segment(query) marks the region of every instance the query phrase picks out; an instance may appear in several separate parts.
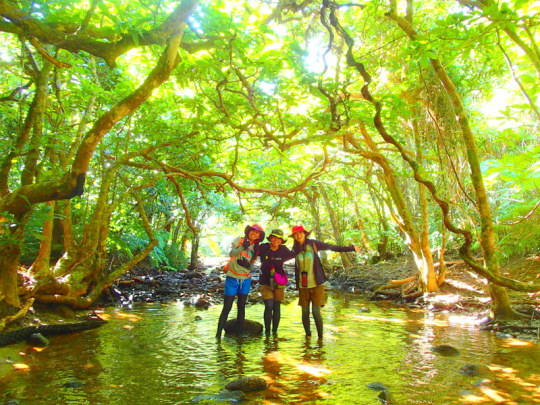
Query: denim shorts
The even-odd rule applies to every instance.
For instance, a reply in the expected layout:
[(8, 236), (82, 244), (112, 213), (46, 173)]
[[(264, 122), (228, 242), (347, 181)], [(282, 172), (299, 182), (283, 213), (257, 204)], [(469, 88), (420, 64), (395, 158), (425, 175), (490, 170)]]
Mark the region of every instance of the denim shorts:
[(243, 279), (238, 279), (231, 277), (227, 276), (225, 280), (225, 285), (224, 296), (235, 296), (241, 294), (248, 295), (250, 291), (251, 285), (251, 278)]

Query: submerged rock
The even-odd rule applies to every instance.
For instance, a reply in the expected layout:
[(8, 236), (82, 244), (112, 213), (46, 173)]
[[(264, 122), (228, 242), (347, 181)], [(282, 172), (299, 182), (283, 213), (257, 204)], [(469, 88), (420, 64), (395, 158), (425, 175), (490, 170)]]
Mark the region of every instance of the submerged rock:
[(388, 389), (383, 383), (378, 382), (374, 382), (367, 384), (368, 389), (369, 388), (377, 391), (381, 391), (388, 390)]
[(384, 404), (393, 404), (396, 402), (395, 401), (392, 395), (388, 389), (385, 389), (380, 392), (378, 396), (379, 400)]
[(223, 391), (218, 394), (202, 395), (198, 395), (193, 398), (191, 402), (211, 401), (222, 402), (226, 402), (237, 403), (246, 400), (245, 394), (241, 391)]
[(477, 380), (471, 385), (478, 386), (486, 386), (491, 384), (492, 382), (491, 380), (483, 378)]
[(267, 388), (267, 382), (263, 378), (255, 376), (245, 376), (238, 379), (228, 383), (225, 387), (227, 390), (247, 392), (263, 390)]
[(441, 355), (450, 357), (454, 356), (458, 356), (460, 354), (459, 350), (454, 347), (450, 345), (444, 344), (440, 344), (442, 345), (438, 345), (431, 348), (431, 351)]
[(84, 386), (84, 382), (77, 380), (72, 380), (65, 382), (62, 386), (66, 388), (78, 388)]
[(195, 303), (194, 306), (198, 308), (202, 308), (206, 309), (210, 307), (211, 305), (211, 303), (207, 300), (203, 298), (199, 298)]
[(490, 371), (488, 367), (484, 366), (480, 366), (470, 363), (468, 363), (464, 365), (459, 369), (459, 372), (465, 375), (472, 376), (478, 376), (487, 374)]
[[(245, 319), (244, 321), (240, 336), (247, 337), (252, 337), (261, 335), (263, 330), (263, 325), (258, 322)], [(234, 336), (238, 336), (237, 320), (233, 319), (226, 322), (224, 329), (226, 334), (232, 335)]]
[(39, 333), (33, 333), (26, 339), (28, 343), (34, 346), (41, 347), (45, 347), (49, 345), (50, 343), (49, 341), (43, 334)]

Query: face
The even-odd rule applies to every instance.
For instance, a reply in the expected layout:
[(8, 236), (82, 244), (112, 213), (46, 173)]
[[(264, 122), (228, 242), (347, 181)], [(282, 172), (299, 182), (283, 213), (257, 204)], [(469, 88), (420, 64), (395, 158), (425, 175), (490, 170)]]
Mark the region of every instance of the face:
[(295, 232), (292, 236), (294, 240), (300, 244), (302, 244), (304, 243), (306, 238), (306, 234), (302, 231), (298, 231), (300, 232)]
[(260, 232), (256, 230), (250, 230), (248, 234), (248, 238), (250, 241), (254, 241), (260, 238)]
[(272, 247), (276, 248), (283, 243), (283, 241), (282, 239), (277, 237), (273, 235), (272, 234), (269, 238), (270, 244)]

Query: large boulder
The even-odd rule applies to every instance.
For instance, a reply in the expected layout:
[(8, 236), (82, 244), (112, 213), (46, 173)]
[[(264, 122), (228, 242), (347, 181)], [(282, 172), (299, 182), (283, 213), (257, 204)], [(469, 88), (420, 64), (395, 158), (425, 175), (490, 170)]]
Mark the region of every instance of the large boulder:
[[(245, 337), (253, 337), (261, 335), (263, 330), (263, 325), (258, 322), (245, 319), (241, 331), (240, 336)], [(233, 319), (226, 322), (224, 329), (226, 334), (236, 336), (238, 336), (237, 319)]]

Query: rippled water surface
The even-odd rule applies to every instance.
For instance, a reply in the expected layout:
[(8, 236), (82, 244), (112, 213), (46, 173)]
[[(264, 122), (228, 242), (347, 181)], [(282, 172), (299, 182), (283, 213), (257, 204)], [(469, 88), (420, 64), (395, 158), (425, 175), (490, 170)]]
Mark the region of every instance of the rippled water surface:
[[(263, 337), (241, 340), (224, 338), (218, 343), (214, 336), (220, 305), (204, 311), (180, 304), (149, 304), (130, 309), (110, 308), (103, 312), (111, 321), (99, 329), (52, 338), (51, 345), (40, 351), (21, 343), (0, 349), (0, 403), (41, 404), (190, 404), (196, 396), (218, 394), (227, 382), (244, 375), (262, 376), (270, 383), (267, 390), (248, 394), (247, 403), (288, 404), (301, 403), (356, 404), (379, 404), (378, 393), (366, 385), (377, 381), (388, 387), (396, 404), (469, 404), (484, 403), (531, 404), (540, 403), (540, 345), (524, 341), (499, 338), (444, 314), (433, 315), (422, 311), (414, 312), (383, 303), (368, 302), (357, 296), (332, 294), (323, 310), (325, 336), (322, 342), (304, 337), (299, 308), (295, 301), (283, 307), (279, 337)], [(461, 351), (458, 357), (443, 357), (432, 352), (431, 347), (448, 343)], [(466, 363), (489, 367), (484, 376), (467, 376), (458, 371)], [(264, 306), (257, 304), (247, 308), (247, 318), (261, 321)]]

